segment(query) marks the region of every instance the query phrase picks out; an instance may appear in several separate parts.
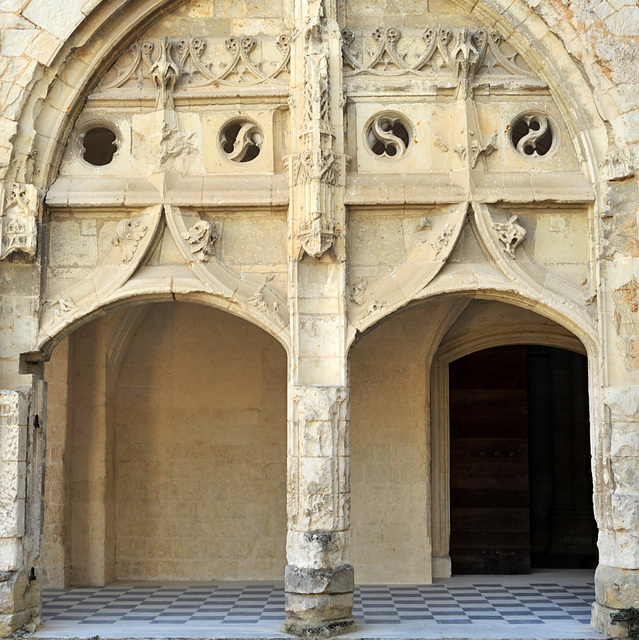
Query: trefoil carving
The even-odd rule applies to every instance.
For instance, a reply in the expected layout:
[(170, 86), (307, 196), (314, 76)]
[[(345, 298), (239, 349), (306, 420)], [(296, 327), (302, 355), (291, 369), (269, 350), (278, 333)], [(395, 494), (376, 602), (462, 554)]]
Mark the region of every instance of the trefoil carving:
[(372, 34), (377, 49), (369, 54), (369, 60), (365, 61), (362, 54), (353, 49), (357, 34), (349, 29), (342, 30), (342, 51), (345, 68), (345, 76), (369, 75), (382, 76), (392, 76), (411, 75), (420, 77), (431, 77), (447, 67), (460, 80), (462, 93), (474, 79), (475, 75), (485, 68), (488, 74), (494, 74), (495, 67), (499, 67), (507, 74), (534, 78), (534, 74), (525, 64), (516, 51), (512, 51), (499, 34), (482, 29), (472, 32), (465, 28), (429, 28), (421, 32), (421, 48), (414, 37), (410, 37), (404, 52), (397, 49), (402, 36), (399, 28), (380, 28), (374, 30)]
[(15, 253), (22, 253), (31, 259), (35, 256), (37, 245), (37, 222), (39, 201), (36, 188), (32, 185), (20, 183), (14, 183), (6, 202), (0, 190), (0, 261)]
[(187, 232), (183, 232), (182, 236), (191, 246), (190, 251), (199, 262), (208, 262), (211, 257), (216, 255), (216, 249), (215, 244), (220, 237), (219, 231), (216, 224), (209, 221), (201, 220), (194, 224)]
[(148, 226), (138, 220), (128, 219), (124, 219), (119, 221), (116, 227), (116, 232), (112, 239), (112, 243), (115, 247), (119, 247), (121, 251), (121, 259), (123, 263), (130, 262), (134, 255), (139, 243), (144, 237), (148, 230)]
[[(251, 36), (229, 36), (223, 42), (217, 39), (208, 41), (202, 37), (182, 37), (140, 41), (130, 46), (126, 54), (119, 58), (98, 86), (97, 93), (126, 88), (136, 88), (143, 91), (155, 87), (158, 91), (158, 108), (172, 108), (171, 102), (174, 90), (212, 86), (242, 87), (262, 84), (289, 85), (290, 37), (286, 34), (280, 34), (273, 43), (266, 39), (257, 39)], [(252, 59), (258, 44), (273, 44), (280, 58), (276, 61)], [(230, 53), (230, 60), (224, 61), (225, 53), (228, 59)]]
[(515, 250), (523, 241), (527, 232), (522, 226), (517, 223), (517, 214), (509, 218), (508, 223), (493, 223), (492, 226), (498, 233), (498, 239), (503, 245), (503, 249), (511, 258), (515, 259)]

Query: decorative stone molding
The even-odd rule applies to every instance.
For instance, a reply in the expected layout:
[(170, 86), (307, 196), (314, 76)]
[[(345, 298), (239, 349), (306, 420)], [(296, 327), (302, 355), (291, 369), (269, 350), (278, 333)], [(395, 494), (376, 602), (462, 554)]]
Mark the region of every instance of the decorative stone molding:
[(31, 184), (14, 183), (5, 201), (4, 187), (0, 184), (0, 261), (15, 253), (22, 253), (31, 259), (35, 256), (37, 245), (37, 220), (39, 208), (39, 200), (36, 188)]
[(352, 302), (358, 306), (361, 306), (364, 302), (364, 294), (366, 290), (367, 284), (366, 280), (362, 280), (352, 284), (350, 288), (349, 298)]
[(431, 246), (435, 251), (435, 258), (437, 259), (446, 246), (447, 247), (453, 235), (455, 227), (447, 223), (437, 239), (431, 242)]
[(498, 232), (498, 239), (503, 245), (503, 249), (511, 258), (515, 259), (515, 250), (521, 243), (525, 239), (526, 231), (522, 226), (517, 223), (518, 215), (514, 215), (509, 218), (508, 223), (492, 223), (492, 227)]
[(193, 225), (188, 231), (181, 234), (184, 240), (186, 240), (191, 246), (190, 252), (201, 262), (208, 262), (211, 257), (216, 255), (215, 243), (220, 239), (220, 233), (217, 226), (214, 222), (202, 220)]
[(355, 32), (349, 29), (342, 30), (342, 51), (346, 76), (368, 75), (381, 76), (392, 76), (411, 75), (421, 77), (434, 77), (438, 69), (447, 68), (456, 73), (457, 79), (470, 84), (474, 79), (475, 74), (485, 67), (488, 73), (492, 74), (495, 67), (499, 67), (507, 74), (532, 78), (534, 74), (523, 61), (516, 52), (505, 51), (505, 40), (497, 33), (482, 29), (472, 32), (464, 28), (428, 28), (421, 33), (423, 43), (420, 51), (415, 37), (408, 43), (406, 52), (398, 50), (398, 44), (402, 36), (400, 29), (378, 27), (372, 34), (378, 49), (371, 53), (369, 61), (364, 61), (362, 54), (353, 50), (353, 44), (356, 38)]
[(149, 228), (145, 224), (137, 220), (129, 219), (123, 219), (118, 222), (116, 229), (116, 233), (112, 239), (112, 244), (116, 247), (121, 247), (122, 261), (124, 263), (131, 261), (140, 241), (146, 234)]
[[(216, 41), (198, 37), (165, 38), (159, 41), (148, 40), (134, 43), (124, 55), (120, 57), (107, 73), (94, 93), (99, 94), (121, 89), (136, 89), (146, 92), (154, 88), (158, 90), (158, 107), (172, 108), (172, 98), (174, 90), (218, 86), (243, 87), (261, 84), (289, 85), (290, 37), (286, 34), (281, 34), (275, 40), (275, 45), (281, 56), (280, 61), (274, 62), (266, 60), (254, 61), (250, 55), (257, 48), (258, 40), (251, 36), (230, 36), (224, 40), (222, 46)], [(215, 69), (224, 55), (222, 49), (232, 56), (219, 72)], [(204, 55), (207, 49), (212, 50), (209, 56)]]

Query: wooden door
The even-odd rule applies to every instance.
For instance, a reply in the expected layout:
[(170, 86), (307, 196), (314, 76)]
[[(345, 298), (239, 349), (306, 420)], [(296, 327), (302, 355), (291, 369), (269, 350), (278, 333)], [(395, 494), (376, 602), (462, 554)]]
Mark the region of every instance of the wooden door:
[(510, 574), (529, 573), (530, 567), (527, 386), (526, 346), (495, 348), (478, 352), (451, 363), (449, 369), (450, 391), (450, 429), (451, 535), (450, 550), (453, 574)]

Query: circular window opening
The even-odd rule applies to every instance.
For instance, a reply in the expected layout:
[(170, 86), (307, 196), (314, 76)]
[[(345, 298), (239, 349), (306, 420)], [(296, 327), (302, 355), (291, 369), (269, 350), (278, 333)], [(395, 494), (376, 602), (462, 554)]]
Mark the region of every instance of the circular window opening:
[(409, 144), (410, 138), (410, 126), (404, 117), (396, 114), (380, 114), (371, 121), (367, 129), (366, 138), (369, 147), (372, 152), (379, 157), (398, 158), (405, 154)]
[(244, 120), (237, 120), (226, 124), (222, 129), (220, 133), (220, 147), (224, 155), (231, 161), (244, 163), (256, 159), (260, 153), (264, 137), (261, 130), (258, 125), (252, 122)]
[(108, 164), (112, 161), (117, 149), (115, 142), (117, 138), (116, 133), (105, 127), (101, 126), (90, 128), (84, 133), (82, 141), (84, 150), (82, 156), (85, 161), (94, 166), (104, 166)]
[(552, 127), (548, 118), (541, 114), (528, 114), (519, 117), (515, 120), (511, 128), (511, 139), (513, 144), (519, 153), (527, 157), (540, 157), (545, 155), (551, 150), (554, 140)]

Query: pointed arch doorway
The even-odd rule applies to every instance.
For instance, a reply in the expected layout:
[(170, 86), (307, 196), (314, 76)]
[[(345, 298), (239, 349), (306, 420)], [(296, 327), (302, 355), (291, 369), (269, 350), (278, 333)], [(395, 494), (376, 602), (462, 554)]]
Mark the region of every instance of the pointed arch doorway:
[(535, 568), (594, 568), (596, 564), (596, 526), (592, 513), (592, 483), (590, 477), (586, 359), (582, 354), (543, 345), (511, 345), (476, 351), (449, 364), (451, 549), (452, 574), (507, 574), (526, 573)]
[(531, 322), (535, 315), (525, 311), (516, 323), (495, 313), (507, 307), (490, 301), (472, 301), (445, 335), (433, 360), (431, 383), (432, 414), (433, 504), (440, 507), (433, 509), (433, 577), (445, 577), (454, 574), (516, 574), (544, 568), (595, 568), (597, 561), (597, 529), (593, 514), (590, 439), (588, 408), (588, 363), (582, 343), (559, 325), (541, 319)]

